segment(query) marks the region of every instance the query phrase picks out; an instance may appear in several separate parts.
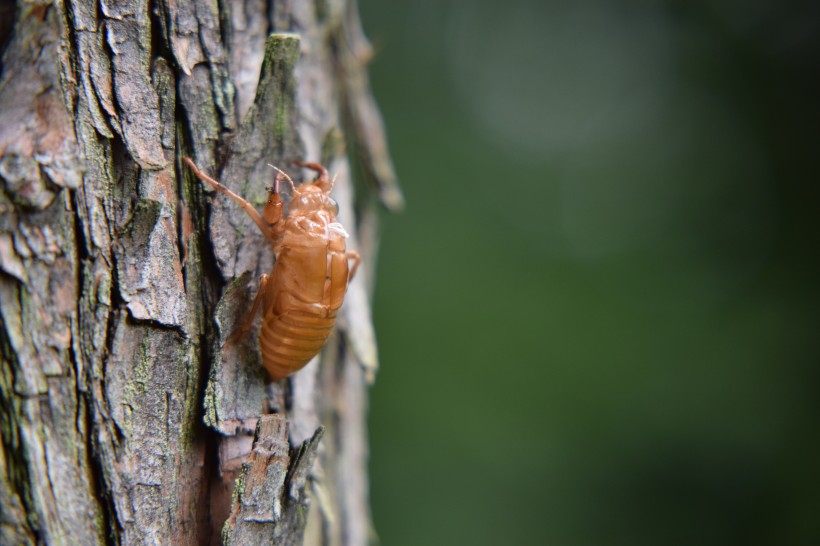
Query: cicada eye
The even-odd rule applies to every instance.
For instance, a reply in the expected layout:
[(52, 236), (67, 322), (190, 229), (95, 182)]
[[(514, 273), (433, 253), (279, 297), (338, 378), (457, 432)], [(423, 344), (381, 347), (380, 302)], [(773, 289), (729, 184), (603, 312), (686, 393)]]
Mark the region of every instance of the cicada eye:
[(332, 198), (328, 197), (328, 203), (332, 210), (334, 215), (338, 215), (339, 211), (339, 207), (337, 202)]

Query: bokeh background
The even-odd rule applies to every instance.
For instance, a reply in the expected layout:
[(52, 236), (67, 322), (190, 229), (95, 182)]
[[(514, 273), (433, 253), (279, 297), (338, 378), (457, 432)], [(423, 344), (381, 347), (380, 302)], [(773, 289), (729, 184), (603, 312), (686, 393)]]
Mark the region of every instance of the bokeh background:
[(361, 15), (377, 54), (371, 68), (372, 84), (386, 121), (393, 155), (408, 202), (404, 214), (385, 217), (375, 307), (382, 365), (371, 399), (371, 491), (376, 530), (383, 545), (756, 545), (820, 544), (820, 358), (818, 267), (820, 172), (820, 3), (767, 0), (719, 1), (360, 0)]

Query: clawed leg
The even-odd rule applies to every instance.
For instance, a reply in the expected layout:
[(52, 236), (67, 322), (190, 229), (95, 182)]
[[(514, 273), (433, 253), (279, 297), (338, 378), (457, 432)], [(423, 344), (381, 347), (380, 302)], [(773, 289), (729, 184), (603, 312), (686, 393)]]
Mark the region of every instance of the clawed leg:
[(352, 280), (361, 262), (361, 257), (359, 253), (355, 251), (348, 251), (345, 255), (348, 261), (353, 260), (353, 264), (349, 267), (348, 283)]
[(260, 283), (259, 288), (252, 305), (251, 309), (242, 325), (237, 328), (227, 339), (225, 343), (235, 342), (243, 338), (252, 329), (254, 320), (264, 297), (269, 278), (267, 274), (260, 275)]
[(319, 178), (312, 183), (320, 188), (326, 193), (330, 192), (332, 187), (327, 170), (320, 164), (309, 162), (293, 162), (297, 166), (307, 168), (315, 171), (319, 174)]
[(262, 217), (251, 203), (206, 174), (198, 168), (189, 157), (182, 158), (188, 165), (196, 176), (208, 184), (216, 190), (230, 198), (239, 204), (257, 225), (260, 229), (265, 237), (272, 241), (276, 240), (273, 231), (268, 223), (266, 223)]

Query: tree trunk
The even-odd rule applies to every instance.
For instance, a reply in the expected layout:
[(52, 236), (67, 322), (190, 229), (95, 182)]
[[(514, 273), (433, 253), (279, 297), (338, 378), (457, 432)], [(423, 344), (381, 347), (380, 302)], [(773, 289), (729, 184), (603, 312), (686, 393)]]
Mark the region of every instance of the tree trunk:
[[(371, 535), (367, 494), (366, 395), (377, 364), (369, 306), (376, 240), (376, 201), (394, 209), (401, 205), (377, 112), (368, 91), (364, 67), (370, 50), (361, 32), (354, 0), (212, 2), (47, 0), (19, 1), (15, 13), (0, 14), (14, 26), (0, 27), (0, 43), (4, 46), (0, 84), (0, 349), (0, 544), (302, 544), (367, 544)], [(273, 174), (267, 162), (288, 168), (294, 160), (321, 161), (338, 176), (334, 192), (351, 247), (362, 252), (365, 265), (352, 283), (334, 335), (320, 356), (291, 378), (266, 387), (254, 334), (237, 344), (224, 342), (249, 309), (259, 274), (269, 272), (274, 259), (268, 245), (238, 206), (204, 188), (180, 162), (185, 155), (256, 205), (263, 203)], [(364, 183), (355, 201), (347, 150), (354, 151)]]

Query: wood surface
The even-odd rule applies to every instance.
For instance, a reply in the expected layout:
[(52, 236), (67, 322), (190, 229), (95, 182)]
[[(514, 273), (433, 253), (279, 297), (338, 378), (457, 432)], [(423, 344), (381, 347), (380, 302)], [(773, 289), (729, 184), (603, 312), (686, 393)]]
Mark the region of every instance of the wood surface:
[[(365, 545), (373, 538), (367, 496), (367, 389), (377, 370), (376, 350), (369, 303), (378, 230), (376, 207), (399, 208), (402, 202), (364, 67), (370, 55), (352, 0), (215, 2), (36, 0), (4, 12), (14, 24), (0, 27), (3, 49), (0, 94), (0, 544), (288, 544)], [(265, 386), (254, 333), (236, 347), (223, 344), (249, 307), (258, 276), (271, 269), (273, 254), (241, 210), (204, 187), (180, 163), (186, 155), (233, 190), (260, 205), (272, 178), (269, 162), (303, 175), (288, 165), (295, 160), (320, 161), (338, 176), (334, 195), (352, 247), (363, 254), (364, 264), (352, 284), (335, 333), (323, 354), (291, 379)], [(356, 169), (367, 178), (355, 200), (348, 152), (355, 150)]]

